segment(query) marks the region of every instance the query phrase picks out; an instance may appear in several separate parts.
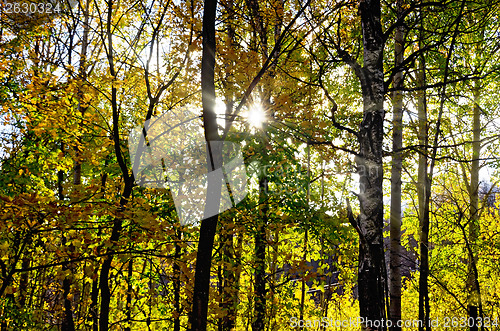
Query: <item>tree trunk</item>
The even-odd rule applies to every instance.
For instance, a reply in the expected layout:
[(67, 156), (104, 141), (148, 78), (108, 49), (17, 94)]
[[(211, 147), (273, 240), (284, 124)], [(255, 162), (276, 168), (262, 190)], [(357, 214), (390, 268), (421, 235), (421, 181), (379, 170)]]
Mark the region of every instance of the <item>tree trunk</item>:
[[(428, 281), (428, 243), (429, 221), (429, 207), (430, 183), (427, 172), (428, 161), (427, 156), (428, 150), (427, 148), (428, 142), (427, 109), (426, 98), (426, 92), (423, 88), (418, 94), (417, 98), (418, 118), (418, 133), (419, 145), (422, 146), (419, 154), (417, 188), (419, 212), (419, 224), (420, 264), (419, 269), (420, 273), (419, 278), (419, 320), (427, 323), (429, 314)], [(425, 59), (423, 53), (420, 58), (417, 76), (417, 84), (420, 88), (426, 85)], [(423, 330), (425, 325), (421, 325), (418, 329)]]
[[(87, 0), (85, 4), (84, 11), (83, 31), (80, 57), (79, 64), (79, 70), (78, 77), (80, 86), (77, 93), (79, 101), (78, 109), (82, 119), (89, 106), (81, 104), (84, 96), (83, 87), (87, 79), (87, 61), (88, 39), (90, 27), (89, 26), (89, 8), (90, 0)], [(73, 312), (72, 301), (69, 296), (71, 292), (72, 281), (70, 276), (66, 276), (63, 281), (63, 296), (64, 316), (62, 326), (62, 331), (71, 331), (75, 330), (75, 326), (73, 316)], [(78, 134), (76, 146), (74, 146), (75, 156), (75, 160), (73, 170), (73, 184), (76, 191), (78, 191), (78, 186), (81, 185), (82, 168), (81, 151), (80, 146), (82, 143), (82, 137)], [(75, 266), (69, 262), (62, 265), (62, 271), (69, 270), (73, 273)], [(71, 243), (67, 250), (72, 252), (75, 248)], [(71, 52), (72, 48), (70, 45), (69, 65), (71, 65)], [(63, 196), (62, 189), (59, 195)]]
[[(215, 102), (216, 98), (214, 76), (216, 47), (215, 32), (215, 24), (217, 0), (205, 0), (204, 4), (202, 37), (203, 41), (201, 76), (203, 116), (205, 135), (207, 146), (207, 169), (209, 173), (222, 166), (222, 144), (218, 132), (215, 109)], [(193, 304), (190, 319), (192, 331), (206, 331), (209, 297), (210, 274), (212, 259), (212, 252), (218, 220), (218, 212), (214, 215), (206, 218), (201, 222), (199, 243), (197, 253), (194, 286)], [(205, 208), (205, 215), (212, 214), (218, 210), (220, 203), (222, 183), (220, 178), (216, 176), (208, 176), (207, 193)]]
[(243, 234), (240, 228), (236, 236), (236, 245), (234, 251), (234, 257), (232, 260), (232, 265), (233, 269), (232, 273), (232, 277), (234, 277), (233, 286), (231, 294), (231, 298), (228, 304), (228, 321), (226, 329), (228, 331), (233, 331), (236, 325), (237, 315), (237, 308), (239, 301), (239, 287), (241, 271), (242, 267), (241, 263), (242, 259), (243, 243)]
[[(99, 316), (99, 331), (108, 331), (110, 305), (111, 297), (111, 293), (108, 281), (112, 263), (114, 256), (112, 247), (107, 250), (108, 255), (105, 257), (101, 267), (101, 272), (99, 278), (99, 287), (101, 294), (101, 302)], [(113, 222), (113, 226), (112, 233), (109, 239), (112, 245), (115, 245), (119, 238), (122, 230), (122, 220), (118, 215)], [(134, 182), (126, 181), (120, 204), (121, 208), (123, 209), (132, 192), (132, 183)]]
[[(306, 296), (306, 288), (305, 273), (304, 269), (301, 281), (301, 294), (300, 313), (299, 320), (303, 320), (304, 315), (304, 311)], [(307, 182), (306, 203), (309, 207), (310, 193), (310, 153), (310, 145), (308, 141), (307, 146)], [(304, 232), (303, 261), (307, 261), (308, 245), (308, 229), (306, 228)]]
[[(423, 147), (419, 156), (418, 175), (418, 190), (419, 212), (419, 229), (420, 233), (419, 238), (420, 249), (419, 282), (419, 320), (423, 322), (423, 325), (419, 326), (419, 330), (424, 330), (428, 325), (430, 307), (428, 293), (428, 277), (429, 273), (428, 252), (429, 220), (430, 188), (431, 184), (427, 171), (427, 148)], [(423, 90), (418, 97), (419, 138), (419, 143), (421, 146), (427, 146), (428, 140), (427, 117), (426, 99), (425, 90)], [(425, 63), (422, 61), (420, 65), (420, 70), (419, 75), (422, 86), (425, 86)]]
[[(471, 172), (471, 179), (469, 188), (470, 204), (470, 211), (468, 229), (469, 227), (469, 236), (467, 245), (469, 246), (467, 289), (468, 297), (468, 316), (476, 321), (479, 316), (481, 305), (481, 300), (479, 284), (477, 277), (477, 251), (476, 247), (479, 233), (479, 174), (480, 166), (479, 162), (481, 147), (481, 123), (480, 119), (481, 109), (478, 103), (479, 97), (479, 93), (478, 82), (475, 82), (475, 86), (473, 92), (474, 96), (473, 117), (473, 126), (472, 130), (473, 134)], [(470, 329), (472, 331), (478, 331), (478, 326), (475, 322)]]
[[(269, 204), (269, 197), (268, 193), (269, 185), (269, 179), (264, 170), (259, 178), (259, 214), (257, 218), (256, 230), (254, 238), (255, 268), (254, 300), (254, 316), (252, 326), (252, 331), (263, 331), (266, 326), (266, 310), (267, 300), (266, 277), (266, 261), (267, 231)], [(256, 52), (261, 51), (263, 64), (267, 61), (269, 56), (269, 41), (267, 32), (268, 25), (260, 10), (259, 1), (255, 0), (247, 0), (247, 4), (251, 17), (251, 22), (252, 28), (258, 38), (254, 38), (252, 45)], [(274, 74), (274, 64), (269, 67), (269, 79), (263, 81), (261, 100), (263, 108), (269, 107), (270, 103), (271, 88), (270, 81)], [(265, 122), (262, 125), (262, 162), (261, 166), (265, 169), (268, 162), (267, 153), (266, 153), (269, 143), (267, 136), (267, 126)]]
[(131, 324), (132, 314), (132, 296), (133, 288), (132, 284), (133, 268), (133, 258), (131, 257), (128, 262), (127, 271), (127, 286), (126, 305), (125, 309), (126, 313), (126, 319), (127, 323), (129, 323), (124, 329), (124, 331), (131, 331), (130, 322)]
[[(268, 238), (267, 229), (269, 220), (268, 216), (269, 208), (269, 179), (265, 170), (259, 175), (259, 195), (258, 216), (256, 220), (256, 230), (254, 238), (255, 268), (255, 273), (254, 296), (255, 300), (254, 311), (254, 319), (252, 325), (252, 331), (263, 331), (266, 326), (266, 307), (267, 303), (266, 274), (266, 251)], [(267, 149), (270, 147), (267, 135), (267, 123), (262, 123), (262, 140), (261, 151), (262, 169), (266, 169), (268, 164), (268, 158)], [(267, 96), (263, 101), (263, 107), (269, 106), (269, 91), (266, 89), (263, 94)]]
[[(402, 222), (401, 205), (401, 181), (402, 159), (402, 139), (403, 97), (402, 93), (399, 89), (403, 86), (403, 75), (401, 65), (403, 61), (404, 51), (404, 30), (403, 26), (397, 26), (395, 34), (395, 66), (398, 70), (393, 79), (393, 85), (396, 90), (393, 95), (393, 150), (391, 176), (391, 198), (390, 221), (390, 277), (389, 281), (390, 309), (389, 315), (392, 322), (391, 330), (402, 330), (397, 325), (398, 321), (401, 320), (401, 226)], [(398, 19), (402, 14), (402, 0), (397, 0), (397, 9)]]
[(359, 250), (358, 283), (360, 315), (363, 320), (363, 330), (385, 330), (383, 326), (378, 327), (371, 325), (369, 321), (380, 321), (386, 318), (385, 303), (386, 273), (382, 231), (383, 227), (383, 192), (382, 188), (383, 174), (382, 160), (383, 124), (385, 114), (383, 107), (384, 94), (383, 67), (383, 56), (384, 40), (380, 21), (381, 15), (380, 0), (365, 0), (360, 3), (359, 9), (361, 17), (363, 36), (364, 58), (364, 66), (356, 71), (361, 82), (363, 101), (363, 118), (358, 135), (360, 150), (355, 159), (358, 170), (360, 185), (359, 201), (360, 205), (360, 213), (356, 223), (360, 239)]
[(180, 245), (180, 241), (182, 240), (182, 231), (177, 231), (176, 234), (176, 240), (174, 243), (175, 247), (175, 251), (173, 269), (173, 280), (174, 302), (174, 313), (175, 311), (174, 320), (174, 326), (173, 331), (180, 331), (181, 325), (181, 321), (180, 317), (181, 313), (181, 304), (180, 302), (181, 298), (180, 294), (181, 286), (181, 273), (180, 260), (182, 253), (182, 249)]
[[(224, 316), (220, 319), (220, 325), (219, 329), (225, 331), (230, 331), (234, 329), (236, 322), (236, 307), (238, 299), (237, 295), (238, 289), (238, 277), (239, 259), (234, 244), (235, 229), (232, 226), (223, 228), (221, 235), (221, 250), (223, 253), (222, 258), (221, 283), (221, 308), (225, 312)], [(233, 220), (232, 219), (228, 221), (232, 224)]]
[[(268, 192), (269, 188), (269, 179), (265, 170), (259, 175), (259, 194), (258, 215), (256, 219), (256, 229), (254, 237), (255, 270), (254, 279), (255, 277), (254, 290), (254, 319), (252, 323), (252, 331), (264, 331), (266, 324), (266, 297), (267, 293), (266, 286), (266, 258), (267, 236), (267, 231), (269, 204), (268, 200), (269, 198)], [(263, 123), (263, 134), (261, 150), (263, 170), (266, 168), (268, 162), (267, 151), (269, 144), (266, 135), (266, 123)]]
[(91, 296), (91, 301), (89, 309), (89, 312), (90, 318), (92, 322), (92, 331), (97, 331), (99, 330), (98, 317), (99, 316), (98, 309), (99, 284), (99, 280), (97, 276), (99, 271), (99, 266), (97, 265), (94, 270), (94, 277), (95, 277), (92, 282)]
[[(64, 314), (61, 329), (63, 331), (71, 331), (75, 330), (75, 326), (73, 316), (72, 301), (69, 296), (71, 292), (71, 276), (65, 276), (62, 286), (63, 292), (63, 300)], [(65, 262), (62, 266), (62, 270), (63, 272), (68, 270), (72, 271), (74, 269), (71, 263)], [(73, 252), (74, 248), (71, 244), (67, 249)], [(66, 241), (63, 236), (62, 244), (64, 245)]]
[[(438, 147), (439, 147), (439, 138), (441, 131), (442, 116), (444, 111), (444, 104), (446, 97), (446, 88), (448, 84), (448, 76), (450, 68), (450, 63), (456, 41), (460, 28), (460, 23), (465, 6), (466, 1), (464, 0), (461, 3), (460, 11), (454, 24), (456, 25), (447, 54), (444, 68), (442, 89), (440, 93), (440, 102), (438, 115), (436, 123), (436, 129), (433, 141), (429, 170), (424, 178), (425, 186), (423, 213), (420, 225), (420, 251), (421, 255), (419, 288), (419, 318), (422, 322), (418, 330), (431, 330), (430, 319), (430, 307), (428, 289), (429, 263), (429, 258), (428, 254), (429, 248), (430, 209), (430, 202), (431, 188), (435, 166)], [(421, 22), (422, 31), (424, 25)]]
[[(25, 307), (27, 294), (29, 277), (28, 277), (30, 273), (28, 272), (23, 272), (21, 275), (19, 283), (20, 285), (19, 306), (21, 307)], [(28, 256), (23, 256), (22, 261), (22, 269), (26, 269), (29, 268), (31, 260), (30, 260)]]
[[(101, 293), (101, 297), (99, 317), (99, 331), (108, 331), (111, 293), (108, 281), (112, 263), (114, 256), (113, 252), (114, 246), (120, 237), (123, 223), (120, 215), (116, 215), (113, 221), (113, 226), (111, 235), (109, 239), (112, 246), (107, 250), (107, 254), (102, 263), (101, 270), (99, 277), (99, 288)], [(116, 159), (122, 174), (124, 186), (120, 201), (119, 214), (123, 211), (132, 193), (134, 182), (134, 177), (130, 173), (121, 150), (120, 141), (119, 125), (120, 113), (118, 108), (117, 93), (117, 88), (112, 83), (111, 94), (112, 122), (112, 135)], [(113, 82), (116, 78), (116, 70), (114, 64), (114, 54), (112, 28), (112, 16), (114, 4), (113, 0), (108, 1), (106, 28), (107, 48), (107, 57), (111, 78), (112, 76)]]
[(255, 244), (254, 250), (255, 256), (255, 280), (254, 291), (255, 295), (254, 316), (254, 320), (252, 324), (252, 331), (263, 331), (265, 327), (266, 311), (266, 257), (267, 229), (268, 195), (268, 180), (267, 175), (263, 174), (259, 181), (259, 215), (257, 221), (255, 237), (254, 236)]

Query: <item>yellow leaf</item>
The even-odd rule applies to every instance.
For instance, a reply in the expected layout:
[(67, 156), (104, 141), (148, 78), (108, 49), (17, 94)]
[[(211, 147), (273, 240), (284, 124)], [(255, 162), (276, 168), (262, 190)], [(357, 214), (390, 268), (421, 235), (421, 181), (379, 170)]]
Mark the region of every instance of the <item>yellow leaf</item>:
[(8, 250), (9, 246), (8, 242), (5, 242), (0, 245), (0, 250), (4, 251)]

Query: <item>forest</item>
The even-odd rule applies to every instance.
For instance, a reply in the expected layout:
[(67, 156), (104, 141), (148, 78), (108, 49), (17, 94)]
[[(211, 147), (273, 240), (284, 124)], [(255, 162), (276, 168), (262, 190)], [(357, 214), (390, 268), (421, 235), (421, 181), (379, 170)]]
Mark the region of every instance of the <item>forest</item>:
[(143, 330), (193, 331), (366, 330), (500, 330), (500, 232), (499, 189), (500, 63), (500, 1), (490, 0), (0, 0), (0, 330), (122, 331)]

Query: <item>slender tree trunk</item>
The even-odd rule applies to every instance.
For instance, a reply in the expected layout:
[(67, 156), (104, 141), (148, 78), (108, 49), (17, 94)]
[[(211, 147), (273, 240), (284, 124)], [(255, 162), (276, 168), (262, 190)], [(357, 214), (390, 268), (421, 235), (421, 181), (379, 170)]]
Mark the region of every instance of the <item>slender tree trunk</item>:
[(131, 257), (128, 262), (127, 271), (127, 286), (126, 305), (125, 309), (126, 315), (126, 319), (127, 323), (129, 323), (124, 329), (124, 331), (131, 331), (131, 327), (130, 324), (132, 321), (132, 295), (133, 289), (132, 285), (133, 267), (133, 258)]
[[(220, 178), (213, 176), (208, 176), (207, 193), (205, 208), (205, 215), (217, 213), (201, 221), (200, 234), (197, 253), (194, 286), (193, 305), (190, 319), (192, 331), (205, 331), (207, 324), (210, 282), (210, 274), (212, 259), (212, 252), (218, 220), (218, 211), (220, 203), (222, 183)], [(222, 166), (222, 144), (218, 132), (215, 109), (215, 103), (216, 97), (214, 75), (216, 47), (215, 30), (215, 24), (217, 0), (205, 0), (204, 4), (202, 37), (203, 41), (201, 77), (203, 116), (205, 135), (207, 146), (207, 169), (209, 173)]]
[[(109, 283), (109, 277), (112, 263), (114, 256), (113, 251), (113, 247), (107, 250), (108, 254), (103, 260), (99, 277), (99, 287), (101, 295), (101, 302), (99, 316), (99, 331), (107, 331), (109, 326), (109, 318), (111, 297), (111, 293)], [(109, 239), (113, 246), (119, 240), (122, 229), (122, 220), (118, 215), (113, 222), (113, 226), (112, 233)], [(125, 186), (120, 203), (122, 210), (123, 210), (126, 203), (132, 192), (132, 183), (128, 181)]]
[(99, 321), (98, 305), (99, 287), (99, 280), (97, 276), (99, 272), (99, 266), (96, 266), (94, 270), (94, 277), (95, 277), (92, 282), (92, 287), (90, 297), (91, 301), (89, 309), (89, 312), (90, 318), (92, 322), (92, 331), (98, 331), (99, 327), (98, 321)]
[[(96, 263), (93, 273), (92, 280), (92, 285), (90, 295), (90, 300), (91, 300), (89, 308), (89, 319), (92, 323), (92, 331), (98, 331), (99, 327), (98, 299), (99, 297), (99, 265), (100, 264)], [(104, 196), (105, 185), (105, 181), (106, 175), (104, 175), (101, 184), (101, 190)], [(97, 237), (100, 237), (102, 232), (101, 228), (99, 226), (98, 230)], [(102, 248), (98, 246), (97, 249), (97, 254), (99, 254)]]
[(277, 285), (279, 281), (278, 268), (278, 257), (279, 253), (277, 247), (280, 241), (280, 228), (274, 230), (273, 242), (276, 245), (272, 251), (272, 259), (270, 271), (271, 275), (269, 283), (268, 299), (270, 303), (269, 315), (268, 330), (273, 330), (278, 328), (277, 323), (277, 316), (276, 312), (279, 308), (277, 303), (275, 303), (275, 299)]
[[(79, 72), (78, 77), (79, 81), (78, 96), (79, 101), (78, 110), (83, 119), (83, 117), (88, 107), (87, 105), (82, 104), (82, 102), (84, 95), (83, 87), (87, 79), (87, 57), (89, 28), (89, 0), (87, 0), (84, 9), (84, 13), (83, 32), (81, 50), (79, 64)], [(73, 301), (70, 297), (72, 283), (71, 276), (66, 276), (63, 281), (62, 287), (63, 289), (63, 296), (64, 316), (62, 326), (62, 331), (71, 331), (75, 330), (75, 326), (73, 316), (73, 309), (72, 305)], [(73, 184), (76, 190), (81, 183), (82, 170), (81, 149), (80, 147), (82, 142), (81, 136), (78, 136), (76, 146), (74, 146), (75, 156), (75, 160), (73, 170)], [(69, 270), (72, 274), (75, 266), (66, 262), (62, 267), (63, 271)], [(74, 246), (71, 244), (68, 248), (69, 251), (74, 251)], [(71, 65), (71, 53), (72, 47), (70, 46), (69, 64)], [(60, 195), (63, 196), (61, 189)], [(74, 40), (71, 37), (71, 42)]]
[[(210, 274), (212, 259), (212, 252), (218, 219), (218, 213), (214, 216), (209, 217), (201, 221), (200, 234), (196, 262), (195, 278), (193, 304), (193, 308), (191, 314), (191, 331), (205, 331), (207, 323), (210, 282)], [(208, 195), (206, 204), (213, 207), (215, 202), (220, 203), (221, 185), (221, 181), (209, 181), (208, 186)], [(213, 199), (214, 195), (219, 198), (217, 200)], [(220, 161), (215, 164), (221, 165)], [(213, 187), (217, 185), (219, 188)]]
[[(395, 66), (398, 70), (393, 79), (393, 85), (396, 90), (393, 95), (393, 150), (391, 176), (391, 197), (390, 220), (390, 277), (389, 281), (390, 309), (389, 315), (392, 322), (391, 330), (402, 330), (397, 325), (398, 321), (401, 320), (401, 226), (402, 222), (401, 205), (401, 181), (402, 159), (402, 140), (403, 97), (403, 93), (399, 90), (403, 85), (403, 75), (401, 65), (403, 61), (404, 51), (404, 30), (403, 26), (397, 26), (395, 34)], [(402, 0), (398, 0), (397, 5), (398, 19), (402, 14)]]
[[(419, 295), (419, 318), (421, 322), (419, 330), (431, 330), (430, 319), (430, 306), (428, 288), (429, 264), (429, 240), (430, 218), (430, 201), (431, 189), (438, 147), (439, 147), (439, 138), (441, 131), (442, 116), (444, 111), (444, 104), (446, 97), (446, 89), (448, 82), (449, 67), (459, 30), (460, 24), (465, 6), (466, 1), (464, 0), (461, 3), (460, 11), (454, 23), (455, 28), (447, 54), (444, 69), (442, 89), (440, 93), (440, 102), (438, 115), (436, 123), (436, 130), (433, 141), (432, 150), (429, 169), (424, 179), (425, 185), (423, 212), (421, 217), (420, 230), (420, 264)], [(424, 25), (421, 22), (422, 31)]]
[(236, 245), (234, 250), (233, 267), (234, 282), (233, 285), (233, 291), (231, 294), (231, 298), (228, 313), (229, 321), (227, 325), (227, 330), (230, 331), (234, 330), (236, 323), (238, 310), (237, 309), (239, 301), (239, 290), (240, 278), (242, 266), (241, 261), (242, 261), (243, 239), (243, 232), (239, 228), (236, 238)]
[(268, 179), (267, 174), (262, 174), (259, 180), (259, 215), (257, 221), (256, 230), (254, 238), (255, 242), (254, 250), (255, 258), (255, 283), (254, 296), (255, 300), (254, 307), (254, 320), (252, 324), (252, 331), (263, 331), (265, 327), (266, 313), (266, 256), (267, 232), (268, 196)]
[[(111, 295), (109, 284), (109, 276), (114, 255), (114, 246), (120, 237), (123, 223), (120, 213), (124, 210), (127, 203), (132, 193), (134, 182), (134, 177), (130, 173), (121, 150), (120, 141), (119, 125), (120, 113), (118, 108), (117, 89), (112, 83), (111, 94), (112, 126), (112, 135), (116, 159), (122, 174), (124, 186), (120, 200), (119, 214), (114, 217), (112, 231), (109, 240), (112, 246), (107, 251), (108, 255), (103, 260), (99, 277), (99, 287), (101, 295), (99, 318), (99, 331), (107, 331), (109, 326), (109, 318)], [(114, 81), (116, 78), (116, 72), (114, 58), (114, 53), (112, 27), (112, 23), (114, 4), (113, 0), (108, 0), (107, 5), (106, 38), (107, 46), (107, 57), (110, 74)]]
[[(62, 286), (63, 292), (63, 299), (64, 315), (61, 330), (64, 331), (71, 331), (75, 330), (75, 326), (73, 316), (72, 301), (70, 297), (72, 280), (71, 282), (71, 276), (65, 276)], [(62, 266), (63, 271), (71, 270), (73, 269), (70, 263), (66, 262)], [(72, 250), (75, 248), (70, 246), (67, 250)], [(63, 244), (67, 241), (63, 238)]]
[[(268, 211), (269, 209), (268, 190), (269, 179), (264, 171), (259, 178), (259, 214), (257, 219), (256, 230), (254, 237), (255, 270), (254, 299), (254, 315), (252, 325), (252, 331), (264, 331), (266, 324), (266, 298), (267, 294), (266, 285), (266, 258), (267, 236)], [(256, 52), (261, 51), (263, 63), (268, 59), (268, 42), (267, 27), (260, 10), (259, 1), (255, 0), (247, 0), (247, 4), (251, 17), (252, 30), (256, 32), (252, 45)], [(267, 126), (263, 123), (262, 135), (263, 135), (261, 152), (262, 156), (262, 165), (265, 169), (268, 161), (267, 156), (266, 149), (269, 143), (266, 136)], [(270, 104), (270, 89), (269, 80), (263, 82), (261, 101), (264, 108)], [(272, 72), (272, 68), (268, 69)]]
[(67, 298), (70, 293), (70, 288), (71, 282), (69, 278), (68, 277), (63, 280), (63, 286), (64, 308), (64, 318), (62, 326), (62, 331), (68, 331), (75, 330), (75, 327), (73, 317), (73, 312), (71, 303), (71, 299)]
[[(234, 218), (230, 218), (226, 220), (227, 224), (223, 224), (220, 235), (223, 255), (222, 256), (223, 263), (221, 277), (221, 307), (225, 312), (224, 316), (220, 319), (220, 330), (226, 331), (230, 331), (234, 329), (236, 322), (236, 311), (238, 300), (238, 277), (236, 269), (239, 267), (239, 261), (236, 257), (235, 245), (234, 240), (237, 229)], [(225, 80), (225, 103), (226, 107), (225, 116), (225, 129), (231, 127), (231, 115), (234, 110), (234, 72), (227, 70)], [(227, 14), (226, 24), (229, 46), (232, 50), (236, 50), (237, 46), (235, 28), (235, 15), (234, 2), (231, 0), (224, 3)], [(233, 68), (235, 61), (229, 60), (229, 67)]]
[(173, 280), (174, 302), (174, 310), (175, 314), (174, 319), (174, 326), (173, 331), (180, 331), (181, 325), (181, 321), (180, 317), (181, 311), (181, 304), (180, 302), (181, 298), (180, 294), (181, 288), (181, 270), (180, 263), (179, 259), (180, 259), (182, 253), (182, 249), (179, 242), (182, 240), (182, 232), (180, 231), (176, 234), (177, 238), (174, 244), (175, 248), (173, 270)]
[[(261, 172), (259, 179), (259, 196), (258, 215), (256, 219), (256, 226), (254, 238), (255, 270), (254, 277), (255, 281), (254, 288), (254, 318), (252, 324), (252, 331), (261, 331), (265, 330), (268, 317), (266, 311), (267, 304), (266, 273), (266, 252), (268, 235), (267, 228), (269, 221), (268, 217), (269, 207), (269, 179), (265, 170)], [(262, 134), (261, 157), (263, 170), (267, 168), (268, 160), (267, 149), (270, 145), (266, 135), (267, 129), (266, 123), (262, 123)], [(269, 90), (264, 87), (263, 107), (269, 106)], [(264, 42), (264, 48), (267, 49), (267, 39)]]
[[(331, 291), (331, 280), (332, 276), (325, 275), (324, 281), (321, 282), (321, 286), (323, 286), (324, 291), (322, 292), (321, 301), (321, 316), (327, 318), (328, 318), (328, 304), (330, 299)], [(324, 204), (325, 183), (325, 163), (326, 162), (322, 161), (321, 168), (321, 207), (323, 210), (325, 203)], [(324, 249), (325, 245), (325, 241), (323, 237), (321, 237), (320, 242), (320, 258), (326, 266), (330, 261), (330, 255), (327, 249), (326, 255)], [(327, 326), (322, 324), (320, 327), (320, 331), (325, 330)]]
[[(259, 204), (258, 209), (259, 213), (256, 222), (256, 230), (254, 238), (255, 242), (254, 250), (255, 256), (255, 273), (254, 296), (255, 300), (254, 311), (254, 319), (252, 326), (252, 331), (262, 331), (265, 329), (268, 317), (266, 313), (267, 299), (266, 278), (266, 252), (268, 237), (267, 228), (269, 221), (269, 179), (266, 171), (262, 171), (259, 178)], [(262, 137), (261, 156), (263, 169), (267, 169), (268, 160), (267, 149), (270, 145), (267, 136), (267, 123), (262, 123)], [(263, 108), (269, 105), (269, 90), (265, 88), (264, 93)]]
[[(470, 203), (470, 211), (468, 228), (469, 232), (468, 244), (469, 248), (467, 288), (468, 298), (468, 317), (476, 321), (479, 315), (481, 304), (481, 298), (479, 284), (476, 271), (477, 261), (477, 249), (476, 249), (479, 231), (479, 178), (480, 162), (479, 162), (481, 147), (481, 120), (480, 122), (481, 109), (478, 103), (480, 91), (478, 87), (479, 83), (475, 81), (475, 86), (473, 92), (474, 96), (473, 117), (473, 126), (472, 130), (473, 134), (471, 172), (471, 177), (469, 189)], [(469, 330), (477, 331), (478, 327), (476, 323)]]
[[(224, 296), (224, 288), (223, 263), (223, 258), (221, 254), (221, 259), (220, 263), (217, 267), (217, 288), (219, 296), (219, 308), (223, 311), (223, 315), (218, 318), (217, 321), (217, 330), (219, 331), (223, 331), (223, 324), (225, 315), (223, 298)], [(223, 252), (224, 250), (223, 243), (221, 242), (220, 244), (219, 251)], [(220, 231), (219, 234), (221, 236)]]
[[(19, 306), (24, 309), (26, 302), (27, 292), (28, 288), (29, 272), (23, 272), (22, 274), (21, 272), (20, 283), (20, 287)], [(22, 261), (22, 268), (25, 269), (29, 268), (31, 260), (30, 260), (29, 256), (23, 256)]]
[[(234, 245), (234, 239), (236, 231), (235, 222), (235, 218), (229, 218), (227, 224), (223, 224), (222, 230), (220, 234), (223, 255), (222, 258), (223, 263), (221, 285), (222, 283), (221, 296), (221, 305), (226, 314), (220, 319), (220, 330), (225, 331), (229, 331), (233, 330), (236, 324), (236, 311), (238, 300), (238, 287), (239, 275), (236, 270), (239, 266), (240, 260), (236, 258), (236, 253)], [(232, 80), (233, 73), (229, 71), (226, 74), (226, 89), (225, 102), (226, 106), (225, 119), (225, 128), (229, 128), (231, 124), (231, 120), (230, 116), (234, 109), (234, 88)], [(226, 3), (227, 16), (228, 14), (227, 26), (230, 48), (236, 49), (234, 25), (233, 19), (235, 14), (232, 0)]]
[[(226, 331), (230, 331), (235, 327), (236, 319), (236, 306), (238, 298), (234, 295), (237, 290), (236, 270), (239, 261), (236, 261), (234, 242), (234, 228), (230, 227), (226, 227), (222, 230), (221, 237), (221, 242), (223, 255), (222, 259), (223, 263), (221, 273), (221, 307), (225, 312), (225, 313), (220, 322), (220, 330)], [(230, 224), (234, 223), (231, 219)]]
[[(304, 272), (301, 281), (301, 293), (300, 314), (299, 319), (303, 321), (306, 295), (306, 286), (305, 275)], [(310, 145), (308, 141), (307, 146), (307, 183), (306, 202), (309, 206), (310, 192)], [(304, 234), (303, 261), (307, 261), (308, 243), (308, 230), (306, 227)]]
[[(419, 145), (422, 146), (419, 154), (418, 171), (417, 190), (419, 210), (419, 228), (420, 234), (419, 242), (420, 246), (419, 287), (419, 320), (427, 324), (429, 315), (428, 280), (428, 246), (429, 224), (429, 206), (430, 184), (427, 172), (428, 161), (427, 156), (428, 133), (427, 116), (426, 91), (422, 89), (418, 94), (417, 109), (418, 107), (418, 131)], [(419, 68), (417, 75), (417, 82), (418, 86), (422, 87), (426, 85), (425, 61), (423, 54), (420, 58)], [(423, 325), (418, 328), (422, 330), (427, 326)]]
[(220, 284), (221, 300), (220, 307), (224, 310), (225, 314), (218, 322), (218, 329), (224, 331), (233, 331), (236, 326), (239, 284), (241, 265), (242, 233), (235, 234), (234, 228), (231, 229), (224, 229), (221, 234), (223, 258), (222, 257), (223, 265), (219, 273)]

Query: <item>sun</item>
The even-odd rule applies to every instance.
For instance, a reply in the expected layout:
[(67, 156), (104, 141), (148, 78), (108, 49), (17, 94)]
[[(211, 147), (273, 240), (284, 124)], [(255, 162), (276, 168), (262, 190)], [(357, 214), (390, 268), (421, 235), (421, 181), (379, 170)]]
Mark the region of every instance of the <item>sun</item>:
[(249, 109), (246, 116), (247, 117), (247, 121), (251, 126), (255, 128), (260, 129), (262, 128), (263, 124), (266, 120), (266, 115), (262, 105), (258, 104), (253, 104)]

